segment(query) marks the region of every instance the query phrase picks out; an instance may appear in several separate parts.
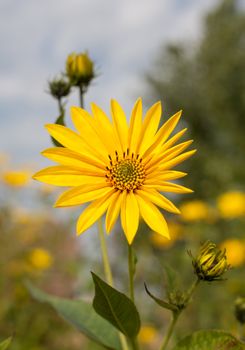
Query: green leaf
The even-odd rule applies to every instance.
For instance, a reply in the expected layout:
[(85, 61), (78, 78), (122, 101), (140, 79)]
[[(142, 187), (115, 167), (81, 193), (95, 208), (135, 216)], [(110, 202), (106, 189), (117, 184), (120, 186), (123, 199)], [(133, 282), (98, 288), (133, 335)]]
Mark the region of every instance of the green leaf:
[(168, 309), (174, 312), (177, 312), (178, 310), (177, 306), (174, 305), (169, 303), (154, 296), (148, 289), (146, 284), (144, 282), (146, 292), (158, 305), (166, 309)]
[(172, 350), (245, 350), (245, 344), (242, 343), (230, 334), (223, 331), (217, 330), (207, 330), (203, 331), (198, 331), (186, 337), (177, 344)]
[(134, 338), (138, 333), (140, 329), (140, 319), (139, 314), (133, 302), (124, 294), (118, 291), (106, 283), (96, 275), (92, 271), (92, 275), (95, 286), (95, 296), (93, 302), (93, 306), (95, 310), (98, 314), (104, 318), (117, 328), (129, 338)]
[(77, 300), (72, 300), (56, 297), (43, 292), (28, 282), (26, 284), (28, 289), (33, 297), (37, 300), (41, 302), (46, 302), (54, 308), (63, 318), (74, 326), (85, 335), (92, 340), (108, 349), (121, 350), (121, 344), (120, 346), (118, 331), (109, 323), (98, 315), (93, 309), (91, 305), (79, 299)]
[(0, 350), (6, 350), (8, 349), (10, 344), (12, 340), (12, 338), (10, 337), (8, 338), (2, 342), (0, 344)]

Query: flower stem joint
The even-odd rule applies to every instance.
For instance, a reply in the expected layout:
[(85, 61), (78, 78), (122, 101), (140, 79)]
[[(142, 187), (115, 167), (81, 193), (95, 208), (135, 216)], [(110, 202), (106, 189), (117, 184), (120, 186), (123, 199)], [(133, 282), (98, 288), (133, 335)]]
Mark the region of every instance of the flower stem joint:
[(206, 241), (201, 245), (200, 250), (196, 258), (192, 256), (191, 252), (188, 253), (192, 258), (192, 262), (194, 269), (195, 273), (200, 280), (211, 282), (213, 281), (222, 280), (221, 276), (228, 270), (230, 269), (230, 265), (228, 264), (226, 255), (226, 251), (218, 248), (214, 242)]

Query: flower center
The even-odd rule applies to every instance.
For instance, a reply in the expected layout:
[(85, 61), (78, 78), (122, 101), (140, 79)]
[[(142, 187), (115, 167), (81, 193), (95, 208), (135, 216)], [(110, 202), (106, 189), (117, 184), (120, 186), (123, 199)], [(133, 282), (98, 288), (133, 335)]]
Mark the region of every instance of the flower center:
[(142, 164), (142, 160), (137, 156), (135, 159), (134, 154), (125, 158), (125, 154), (122, 159), (118, 159), (118, 155), (116, 151), (116, 160), (113, 161), (109, 155), (110, 162), (110, 166), (107, 167), (107, 171), (106, 175), (107, 181), (111, 183), (111, 184), (115, 189), (123, 191), (124, 190), (130, 191), (139, 188), (143, 184), (145, 177), (145, 170)]

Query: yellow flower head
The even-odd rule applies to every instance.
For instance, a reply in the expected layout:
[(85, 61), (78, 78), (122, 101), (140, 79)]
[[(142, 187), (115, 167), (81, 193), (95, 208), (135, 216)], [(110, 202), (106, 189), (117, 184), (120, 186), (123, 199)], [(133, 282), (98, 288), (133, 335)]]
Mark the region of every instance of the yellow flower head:
[(144, 325), (146, 326), (142, 326), (139, 335), (139, 341), (143, 344), (152, 344), (152, 342), (156, 339), (157, 333), (157, 329), (149, 325)]
[(245, 242), (238, 239), (229, 239), (222, 242), (221, 247), (222, 249), (226, 249), (226, 254), (228, 262), (230, 265), (236, 267), (242, 265), (245, 261)]
[(132, 243), (138, 228), (140, 215), (152, 230), (168, 238), (169, 232), (165, 219), (157, 206), (172, 213), (179, 213), (178, 209), (161, 192), (189, 193), (191, 190), (169, 181), (184, 177), (186, 173), (175, 171), (171, 169), (195, 153), (195, 150), (182, 153), (193, 141), (188, 141), (175, 145), (178, 139), (185, 133), (186, 128), (169, 138), (180, 118), (181, 112), (177, 113), (168, 120), (158, 129), (161, 116), (161, 102), (154, 104), (147, 112), (142, 121), (142, 102), (139, 98), (133, 108), (129, 125), (121, 106), (113, 99), (111, 103), (112, 122), (107, 116), (97, 105), (92, 104), (92, 114), (78, 107), (73, 107), (71, 111), (72, 119), (77, 133), (63, 126), (50, 124), (46, 126), (51, 136), (64, 146), (45, 150), (42, 154), (59, 164), (45, 169), (35, 174), (35, 179), (54, 185), (73, 187), (57, 198), (56, 207), (62, 207), (80, 205), (91, 202), (78, 219), (77, 226), (77, 233), (81, 234), (87, 229), (106, 212), (106, 229), (108, 233), (111, 231), (120, 213), (122, 227), (129, 243)]
[(30, 179), (30, 175), (28, 172), (24, 171), (8, 171), (3, 174), (2, 177), (3, 180), (7, 185), (17, 187), (21, 187), (26, 185)]
[(196, 274), (200, 280), (209, 281), (209, 282), (217, 280), (220, 280), (222, 275), (230, 268), (230, 266), (227, 261), (226, 253), (225, 249), (223, 250), (219, 249), (213, 242), (207, 241), (202, 244), (199, 253), (196, 258), (192, 258), (192, 263)]
[(53, 263), (53, 259), (49, 252), (46, 250), (41, 248), (37, 248), (32, 250), (29, 256), (29, 260), (33, 268), (37, 269), (38, 270), (45, 270), (49, 268), (52, 264)]
[(72, 53), (67, 57), (66, 66), (66, 73), (69, 78), (72, 85), (78, 86), (82, 84), (88, 85), (94, 76), (94, 66), (92, 60), (89, 58), (88, 53), (84, 52), (86, 53), (82, 53), (76, 54), (77, 53)]
[(207, 219), (209, 215), (209, 209), (205, 202), (204, 202), (200, 200), (195, 200), (187, 202), (183, 203), (180, 207), (181, 215), (183, 221), (190, 222), (202, 220)]
[(223, 194), (218, 197), (217, 202), (218, 209), (220, 213), (220, 216), (224, 218), (231, 219), (243, 216), (245, 215), (245, 194), (241, 192), (237, 191), (231, 191)]

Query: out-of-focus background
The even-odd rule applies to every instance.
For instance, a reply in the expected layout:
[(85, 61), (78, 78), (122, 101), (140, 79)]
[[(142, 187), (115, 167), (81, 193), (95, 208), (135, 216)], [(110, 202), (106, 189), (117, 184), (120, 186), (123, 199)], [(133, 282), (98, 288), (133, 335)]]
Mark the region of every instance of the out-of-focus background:
[[(60, 191), (52, 187), (34, 183), (31, 179), (32, 172), (49, 163), (39, 155), (40, 151), (50, 146), (50, 140), (43, 127), (45, 123), (54, 121), (58, 115), (57, 104), (48, 93), (48, 81), (64, 70), (67, 55), (72, 52), (88, 51), (95, 64), (97, 74), (85, 97), (85, 107), (89, 108), (89, 102), (95, 102), (107, 111), (112, 97), (121, 103), (128, 115), (136, 98), (141, 95), (146, 109), (157, 100), (162, 100), (164, 113), (163, 120), (183, 108), (182, 126), (187, 126), (199, 153), (180, 168), (190, 173), (181, 183), (194, 189), (194, 194), (172, 197), (183, 213), (179, 216), (167, 216), (172, 236), (170, 243), (161, 239), (142, 225), (134, 245), (138, 256), (137, 289), (139, 296), (136, 302), (144, 304), (143, 325), (140, 340), (146, 349), (155, 349), (169, 319), (169, 313), (157, 308), (144, 294), (143, 280), (161, 297), (165, 294), (164, 266), (170, 266), (181, 272), (180, 284), (187, 287), (193, 278), (191, 262), (186, 252), (190, 248), (194, 253), (202, 240), (209, 239), (226, 248), (229, 262), (234, 267), (227, 275), (227, 280), (200, 288), (192, 305), (177, 327), (177, 339), (194, 329), (207, 328), (224, 328), (238, 336), (238, 326), (233, 312), (235, 299), (240, 296), (245, 297), (245, 197), (244, 190), (245, 170), (244, 161), (245, 139), (245, 5), (244, 1), (226, 0), (109, 1), (60, 1), (56, 0), (40, 3), (32, 1), (3, 0), (0, 4), (0, 29), (1, 46), (0, 69), (0, 242), (0, 340), (14, 333), (13, 350), (43, 350), (98, 349), (78, 332), (58, 318), (48, 306), (39, 304), (30, 297), (24, 285), (24, 280), (30, 280), (43, 289), (59, 296), (70, 297), (82, 296), (89, 301), (93, 294), (89, 271), (93, 270), (102, 275), (99, 247), (95, 226), (81, 237), (75, 237), (75, 220), (81, 209), (55, 209), (51, 206)], [(113, 269), (119, 287), (124, 290), (127, 283), (125, 253), (126, 245), (119, 226), (108, 241)], [(77, 91), (73, 91), (66, 104), (66, 120), (69, 125), (69, 106), (79, 104)]]

